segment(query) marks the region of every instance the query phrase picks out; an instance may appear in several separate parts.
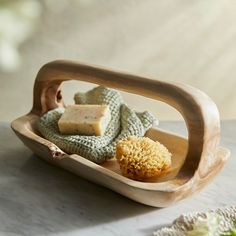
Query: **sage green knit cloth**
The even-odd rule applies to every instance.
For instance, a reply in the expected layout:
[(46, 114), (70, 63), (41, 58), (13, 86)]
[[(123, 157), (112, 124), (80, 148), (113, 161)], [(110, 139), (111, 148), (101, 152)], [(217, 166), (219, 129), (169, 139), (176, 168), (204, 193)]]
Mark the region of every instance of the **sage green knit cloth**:
[(77, 154), (96, 163), (101, 163), (115, 156), (115, 148), (117, 141), (118, 141), (131, 135), (136, 136), (144, 136), (145, 132), (154, 124), (156, 120), (152, 114), (147, 111), (140, 113), (135, 111), (124, 104), (121, 96), (118, 91), (100, 86), (99, 86), (85, 93), (76, 93), (74, 98), (76, 104), (104, 104), (108, 105), (111, 113), (111, 120), (109, 123), (103, 136), (68, 135), (64, 135), (59, 132), (58, 121), (63, 113), (65, 108), (57, 108), (49, 111), (40, 118), (38, 124), (38, 128), (41, 134), (47, 139), (55, 144), (64, 151), (69, 154)]

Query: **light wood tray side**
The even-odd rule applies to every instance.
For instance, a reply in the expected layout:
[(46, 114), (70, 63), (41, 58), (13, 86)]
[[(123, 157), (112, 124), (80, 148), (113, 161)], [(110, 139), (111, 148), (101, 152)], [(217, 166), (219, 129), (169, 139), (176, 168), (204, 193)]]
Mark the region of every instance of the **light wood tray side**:
[(145, 135), (155, 140), (157, 139), (167, 146), (175, 155), (175, 163), (169, 176), (164, 177), (156, 182), (140, 182), (129, 179), (121, 175), (117, 169), (114, 171), (115, 166), (109, 162), (102, 165), (98, 165), (89, 161), (84, 158), (74, 154), (70, 155), (66, 154), (55, 145), (49, 141), (39, 136), (36, 127), (36, 123), (39, 118), (38, 115), (30, 114), (19, 118), (12, 122), (12, 128), (25, 145), (31, 149), (34, 153), (44, 160), (52, 164), (63, 168), (78, 175), (115, 191), (131, 199), (144, 204), (157, 207), (166, 207), (199, 191), (216, 175), (223, 166), (229, 155), (229, 151), (221, 147), (217, 148), (217, 153), (215, 157), (216, 162), (215, 163), (204, 178), (198, 179), (191, 179), (183, 173), (176, 177), (176, 176), (184, 161), (188, 143), (186, 139), (172, 133), (168, 133), (158, 129), (150, 129)]

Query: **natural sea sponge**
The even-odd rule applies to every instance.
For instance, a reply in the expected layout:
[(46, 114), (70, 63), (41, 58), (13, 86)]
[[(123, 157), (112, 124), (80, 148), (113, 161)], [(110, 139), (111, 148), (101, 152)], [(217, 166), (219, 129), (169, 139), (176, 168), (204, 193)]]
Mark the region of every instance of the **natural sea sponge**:
[(116, 146), (116, 158), (120, 166), (121, 171), (123, 175), (129, 178), (137, 180), (144, 180), (148, 178), (157, 177), (167, 170), (171, 165), (171, 154), (166, 147), (157, 141), (154, 141), (149, 138), (145, 137), (141, 137), (129, 136), (128, 138), (119, 141)]

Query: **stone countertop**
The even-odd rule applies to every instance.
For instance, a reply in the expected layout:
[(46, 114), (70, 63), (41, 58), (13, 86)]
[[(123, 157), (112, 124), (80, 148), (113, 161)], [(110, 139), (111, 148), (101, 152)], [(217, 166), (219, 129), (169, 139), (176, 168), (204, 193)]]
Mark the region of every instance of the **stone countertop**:
[[(234, 204), (236, 200), (236, 188), (233, 181), (236, 179), (236, 121), (226, 121), (222, 123), (222, 145), (231, 150), (231, 156), (222, 172), (200, 193), (175, 205), (161, 209), (145, 206), (128, 199), (103, 187), (99, 186), (59, 168), (50, 165), (37, 157), (28, 149), (23, 145), (10, 128), (10, 123), (0, 123), (0, 235), (27, 235), (31, 236), (44, 235), (68, 235), (72, 236), (84, 235), (120, 235), (152, 235), (153, 231), (161, 227), (170, 223), (181, 214), (191, 211), (199, 211)], [(164, 128), (180, 133), (186, 133), (183, 123), (179, 122), (161, 122), (160, 127)]]

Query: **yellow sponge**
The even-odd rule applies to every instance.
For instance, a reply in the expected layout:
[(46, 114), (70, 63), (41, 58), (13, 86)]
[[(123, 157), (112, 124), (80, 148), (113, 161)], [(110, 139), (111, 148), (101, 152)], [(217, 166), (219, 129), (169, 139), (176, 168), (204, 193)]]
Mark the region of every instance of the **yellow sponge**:
[(127, 139), (121, 140), (117, 143), (116, 150), (116, 157), (123, 175), (129, 178), (137, 180), (144, 180), (148, 178), (157, 177), (167, 170), (171, 165), (171, 154), (165, 146), (160, 143), (156, 141), (156, 142), (146, 137), (141, 137), (129, 136)]

